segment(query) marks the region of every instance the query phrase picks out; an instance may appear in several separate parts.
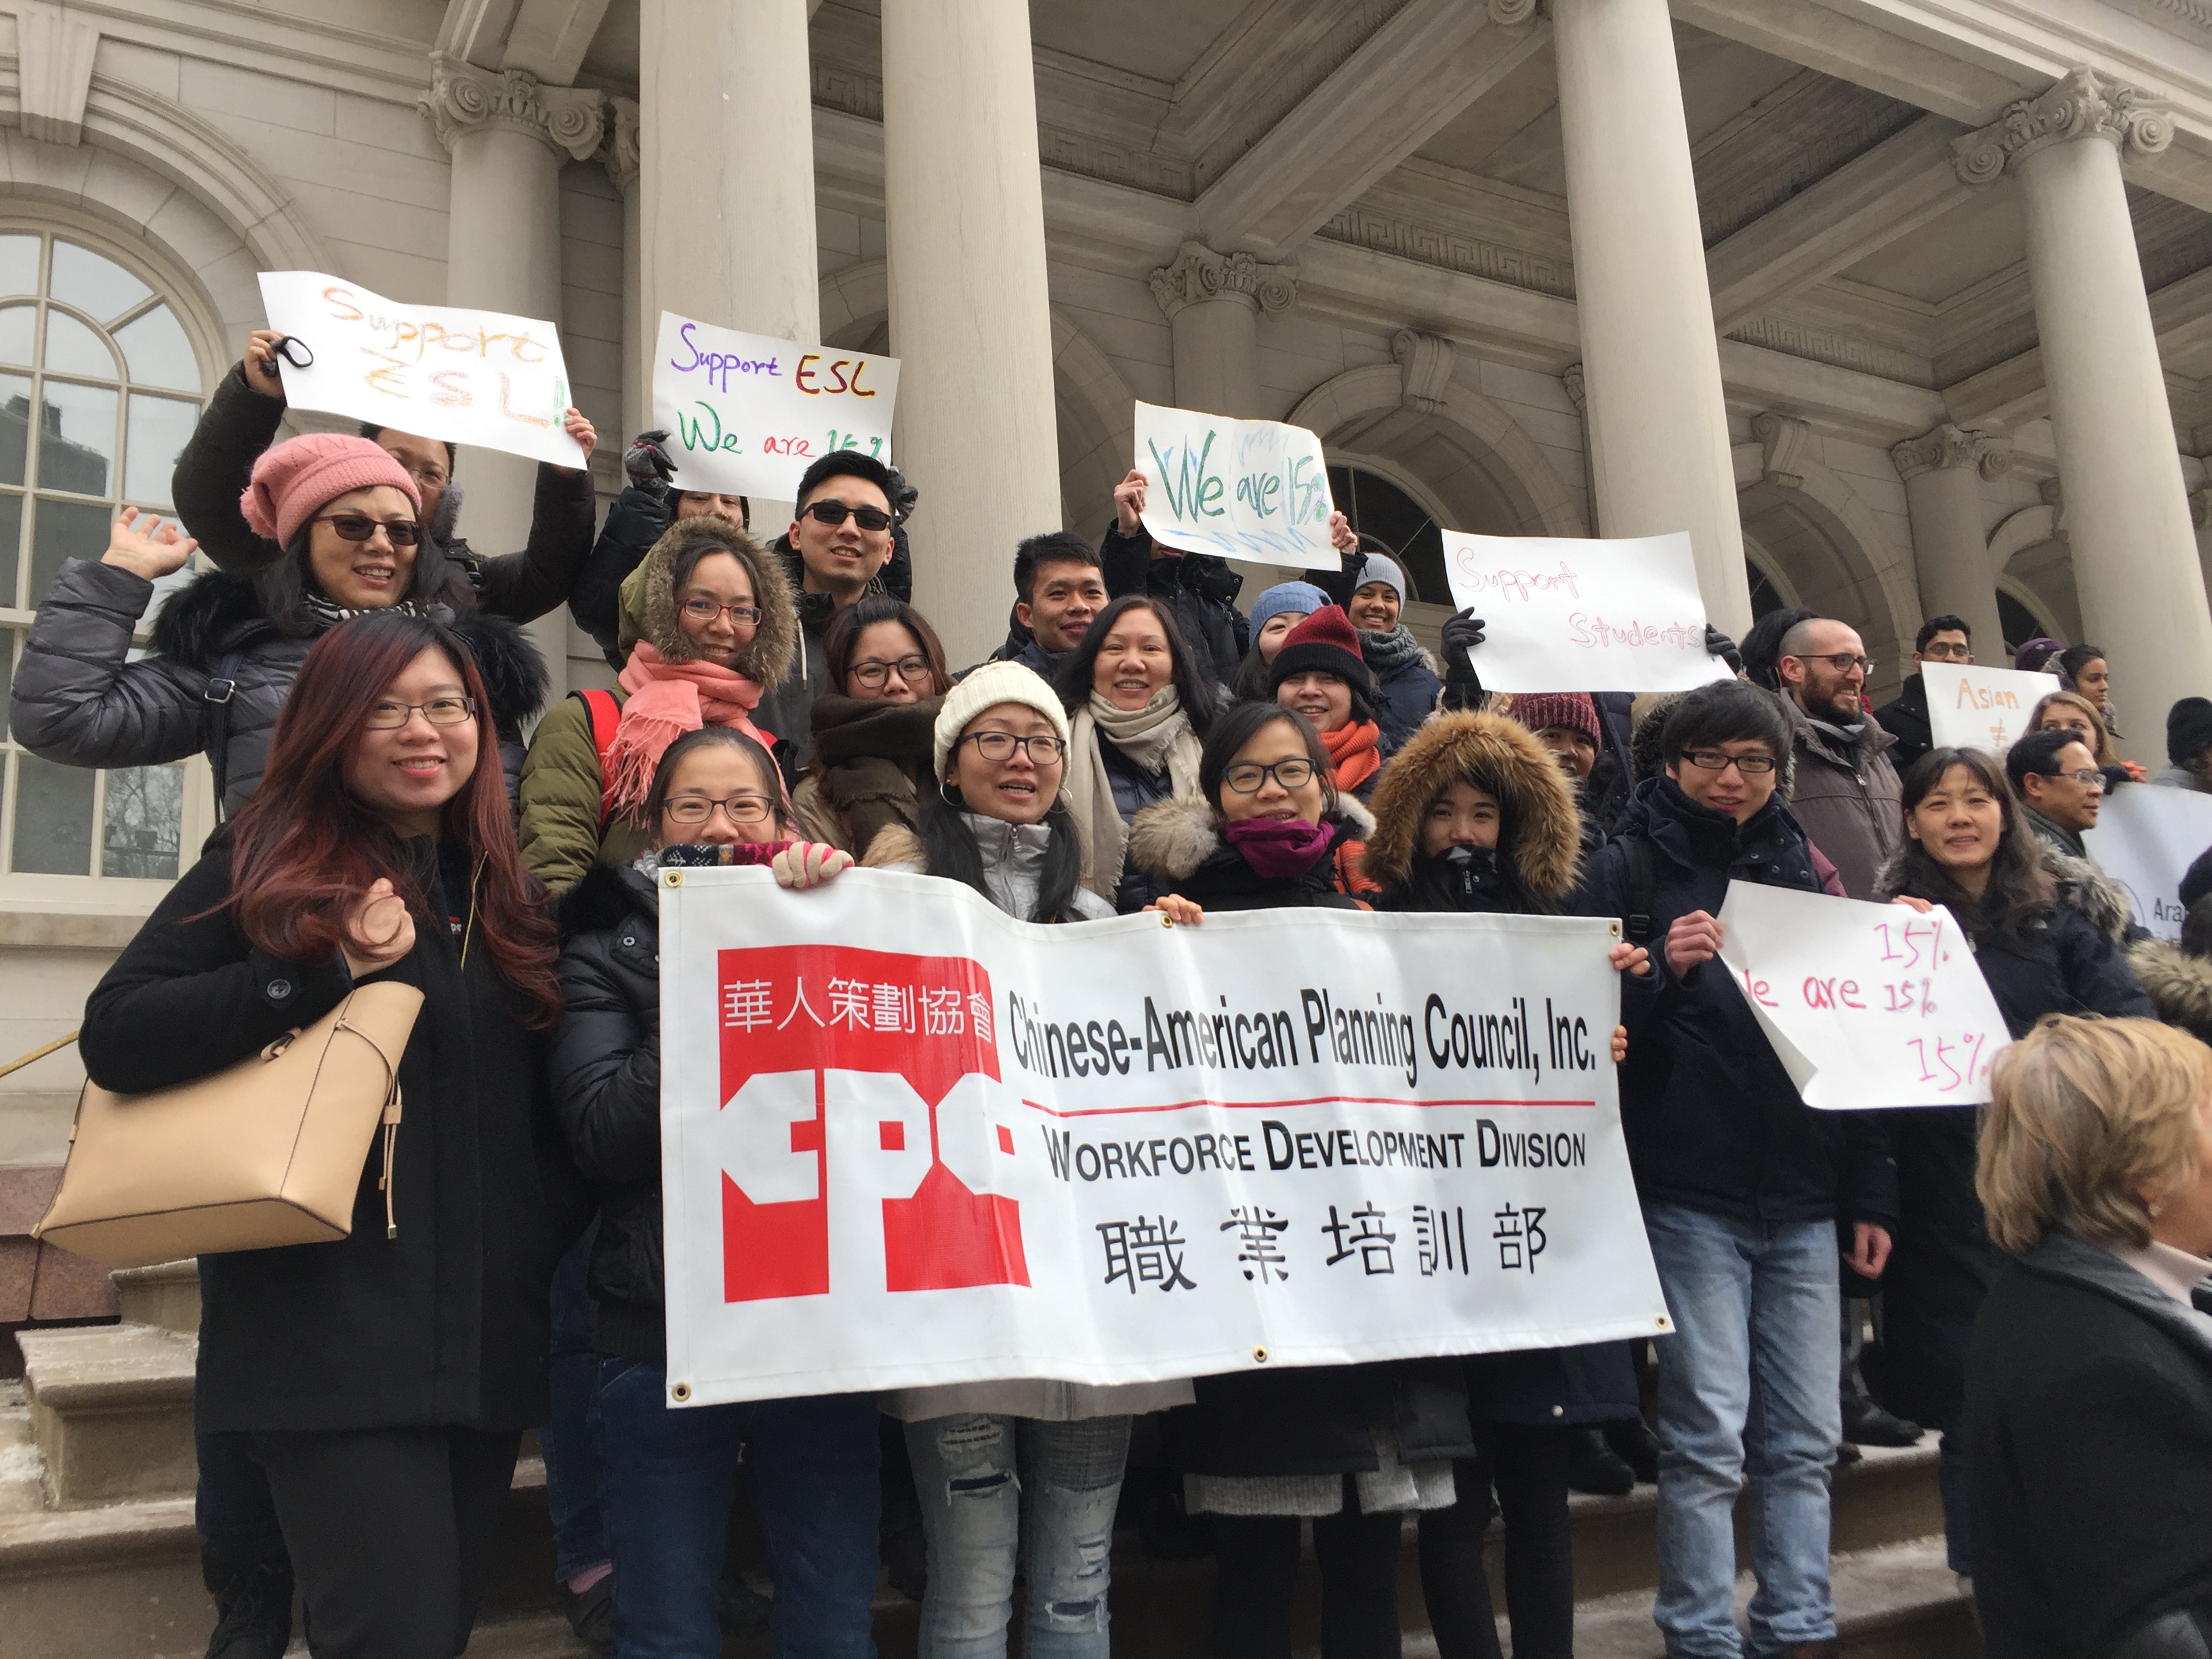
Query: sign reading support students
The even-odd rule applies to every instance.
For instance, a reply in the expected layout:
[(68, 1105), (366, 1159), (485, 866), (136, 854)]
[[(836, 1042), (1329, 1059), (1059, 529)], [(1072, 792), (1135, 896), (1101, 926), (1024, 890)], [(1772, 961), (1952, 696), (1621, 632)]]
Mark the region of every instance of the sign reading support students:
[(1279, 911), (1220, 915), (1170, 929), (1155, 915), (1057, 927), (1017, 923), (958, 883), (855, 870), (811, 893), (785, 892), (764, 870), (687, 870), (662, 875), (663, 1169), (670, 1401), (681, 1405), (1022, 1376), (1108, 1384), (1252, 1369), (1569, 1345), (1669, 1330), (1621, 1140), (1608, 1045), (1620, 999), (1602, 920)]

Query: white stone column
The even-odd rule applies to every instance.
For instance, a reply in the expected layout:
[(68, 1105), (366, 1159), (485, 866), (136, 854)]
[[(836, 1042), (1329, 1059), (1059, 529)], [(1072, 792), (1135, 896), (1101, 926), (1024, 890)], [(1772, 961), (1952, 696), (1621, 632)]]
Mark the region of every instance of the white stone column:
[(2212, 608), (2208, 608), (2172, 417), (2120, 167), (2120, 149), (2154, 154), (2171, 143), (2173, 130), (2161, 106), (2086, 69), (2073, 70), (2041, 97), (2013, 104), (1996, 124), (1956, 141), (1958, 173), (1968, 184), (1988, 185), (2007, 172), (2018, 175), (2027, 216), (2027, 257), (2078, 593), (2088, 640), (2112, 652), (2115, 696), (2139, 745), (2160, 730), (2166, 709), (2179, 696), (2212, 693)]
[(1171, 325), (1176, 398), (1179, 407), (1244, 419), (1270, 417), (1260, 389), (1255, 322), (1260, 313), (1278, 313), (1295, 303), (1297, 267), (1261, 264), (1250, 252), (1218, 253), (1195, 241), (1183, 243), (1175, 261), (1150, 273), (1151, 290)]
[(1923, 619), (1949, 613), (1966, 620), (1978, 661), (2002, 667), (2002, 629), (1996, 602), (1996, 572), (1990, 568), (1979, 483), (2002, 476), (2010, 464), (2009, 445), (1987, 434), (1946, 423), (1919, 437), (1893, 445), (1889, 453), (1904, 482)]
[[(490, 71), (433, 53), (432, 83), (419, 106), (452, 156), (446, 302), (561, 323), (562, 290), (559, 178), (564, 159), (588, 159), (602, 141), (603, 95), (596, 92), (544, 86), (525, 70)], [(527, 541), (538, 464), (520, 456), (465, 447), (455, 474), (467, 494), (463, 527), (473, 548), (492, 556), (519, 550)], [(563, 696), (567, 683), (567, 617), (563, 607), (527, 625), (552, 674), (551, 697)]]
[[(630, 437), (651, 424), (649, 356), (653, 349), (653, 334), (644, 313), (645, 294), (642, 274), (641, 108), (635, 100), (615, 96), (609, 100), (613, 119), (600, 157), (621, 196), (623, 208), (623, 246), (622, 268), (623, 430), (617, 447), (626, 447)], [(617, 434), (602, 434), (611, 444)]]
[(1050, 316), (1029, 12), (1025, 0), (898, 0), (883, 15), (885, 191), (891, 341), (902, 366), (896, 446), (900, 465), (922, 492), (911, 532), (916, 603), (939, 629), (955, 659), (972, 663), (1002, 639), (1014, 548), (1023, 537), (1062, 526)]
[(1667, 0), (1554, 0), (1552, 7), (1596, 520), (1610, 538), (1688, 532), (1708, 616), (1717, 627), (1740, 638), (1752, 620), (1705, 261)]

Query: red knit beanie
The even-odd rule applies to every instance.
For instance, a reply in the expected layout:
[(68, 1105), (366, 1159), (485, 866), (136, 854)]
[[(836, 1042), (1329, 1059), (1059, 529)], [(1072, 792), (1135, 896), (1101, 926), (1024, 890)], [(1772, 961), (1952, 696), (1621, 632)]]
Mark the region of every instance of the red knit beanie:
[(402, 489), (419, 516), (422, 499), (416, 482), (398, 460), (374, 442), (359, 436), (318, 434), (292, 438), (264, 452), (255, 462), (248, 486), (240, 497), (240, 510), (253, 532), (289, 548), (300, 528), (333, 499), (356, 489), (386, 484)]
[(1329, 604), (1296, 624), (1285, 635), (1271, 665), (1271, 686), (1276, 689), (1296, 673), (1318, 671), (1339, 677), (1370, 700), (1375, 694), (1372, 675), (1362, 654), (1358, 635), (1342, 607)]
[(1586, 734), (1594, 746), (1602, 746), (1601, 733), (1593, 699), (1586, 693), (1520, 694), (1513, 697), (1508, 713), (1532, 733), (1548, 728), (1560, 728)]

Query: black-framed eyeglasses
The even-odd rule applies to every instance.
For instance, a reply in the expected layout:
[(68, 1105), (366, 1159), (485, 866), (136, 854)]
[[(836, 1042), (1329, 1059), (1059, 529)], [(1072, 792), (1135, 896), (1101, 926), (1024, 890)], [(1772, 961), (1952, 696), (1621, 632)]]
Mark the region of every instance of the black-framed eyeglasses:
[(2105, 780), (2101, 771), (2094, 767), (2071, 770), (2039, 773), (2039, 775), (2052, 778), (2067, 778), (2086, 788), (2103, 789)]
[(1820, 662), (1827, 664), (1838, 673), (1848, 673), (1854, 666), (1870, 679), (1877, 665), (1873, 659), (1848, 653), (1815, 654), (1793, 653), (1799, 660), (1808, 663)]
[(372, 707), (362, 725), (368, 730), (395, 730), (405, 726), (418, 711), (430, 725), (440, 726), (454, 726), (473, 719), (477, 710), (475, 698), (461, 696), (436, 698), (421, 705), (407, 705), (393, 700), (380, 701)]
[(802, 511), (823, 525), (833, 527), (841, 526), (849, 515), (863, 532), (880, 532), (889, 529), (892, 523), (891, 515), (884, 510), (867, 506), (852, 507), (835, 497), (814, 501)]
[(1011, 759), (1018, 747), (1028, 755), (1033, 765), (1042, 767), (1056, 763), (1063, 757), (1067, 745), (1062, 738), (1052, 734), (1022, 736), (1003, 732), (984, 732), (968, 734), (958, 739), (960, 744), (973, 744), (979, 756), (989, 762), (1002, 763)]
[(378, 520), (364, 514), (337, 514), (317, 517), (309, 522), (330, 525), (343, 540), (357, 544), (368, 542), (379, 530), (383, 530), (394, 548), (417, 546), (421, 538), (421, 526), (414, 520)]
[(1224, 769), (1222, 776), (1224, 786), (1237, 793), (1248, 795), (1258, 793), (1270, 777), (1285, 791), (1296, 791), (1313, 781), (1317, 770), (1310, 758), (1291, 757), (1273, 763), (1237, 763)]
[(724, 605), (708, 598), (694, 596), (682, 600), (681, 610), (687, 617), (703, 625), (711, 624), (718, 616), (726, 613), (734, 625), (740, 627), (757, 624), (761, 616), (759, 610), (749, 602), (732, 605)]
[(866, 687), (874, 689), (884, 686), (891, 674), (896, 673), (904, 684), (913, 687), (933, 678), (927, 659), (921, 654), (912, 654), (890, 661), (874, 659), (865, 659), (854, 662), (848, 670), (848, 678)]
[(687, 796), (673, 798), (664, 802), (663, 811), (669, 822), (685, 826), (704, 825), (717, 809), (720, 809), (733, 826), (742, 829), (754, 829), (772, 821), (777, 803), (764, 795), (752, 794), (716, 799)]
[(1767, 775), (1774, 771), (1777, 765), (1775, 758), (1768, 755), (1731, 756), (1718, 750), (1693, 750), (1683, 751), (1681, 758), (1702, 771), (1721, 773), (1733, 763), (1741, 775), (1747, 777)]
[(1970, 644), (1953, 644), (1946, 641), (1932, 641), (1920, 652), (1923, 659), (1941, 662), (1948, 661), (1970, 662), (1972, 654)]

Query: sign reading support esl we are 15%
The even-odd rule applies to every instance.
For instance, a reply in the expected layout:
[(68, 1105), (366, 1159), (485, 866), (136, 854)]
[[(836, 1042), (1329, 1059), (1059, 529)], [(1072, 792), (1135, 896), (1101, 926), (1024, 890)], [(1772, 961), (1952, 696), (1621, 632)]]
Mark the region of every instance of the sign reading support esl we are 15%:
[(791, 500), (807, 467), (831, 451), (853, 448), (890, 465), (890, 443), (899, 368), (898, 360), (738, 332), (665, 312), (660, 314), (652, 387), (654, 424), (672, 434), (665, 448), (675, 466), (674, 489)]
[(1334, 511), (1322, 443), (1312, 431), (1279, 422), (1241, 420), (1139, 402), (1135, 405), (1135, 466), (1147, 483), (1142, 523), (1154, 540), (1167, 546), (1243, 562), (1335, 568), (1342, 561), (1331, 539), (1328, 520)]
[(564, 413), (574, 401), (556, 330), (550, 322), (472, 309), (403, 304), (322, 273), (269, 270), (258, 277), (269, 325), (304, 346), (313, 360), (303, 368), (284, 356), (279, 372), (290, 407), (342, 416), (437, 440), (502, 451), (577, 470), (586, 465), (583, 449), (563, 428)]

